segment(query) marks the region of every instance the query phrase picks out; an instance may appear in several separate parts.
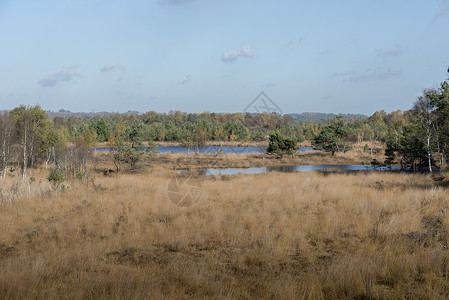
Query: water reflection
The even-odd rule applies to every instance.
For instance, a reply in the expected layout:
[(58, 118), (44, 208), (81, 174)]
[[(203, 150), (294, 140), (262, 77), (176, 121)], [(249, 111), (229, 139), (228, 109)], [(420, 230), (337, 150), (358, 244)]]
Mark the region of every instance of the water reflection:
[[(220, 152), (228, 154), (236, 153), (237, 154), (243, 153), (247, 154), (251, 154), (266, 153), (266, 147), (242, 146), (209, 146), (207, 147), (203, 147), (199, 149), (199, 153), (220, 153)], [(155, 147), (161, 153), (191, 153), (196, 150), (185, 147), (176, 146), (172, 147), (167, 146)], [(105, 152), (113, 150), (113, 148), (109, 147), (102, 147), (93, 149), (94, 152)], [(297, 150), (302, 153), (312, 151), (318, 151), (312, 147), (302, 147)], [(142, 151), (148, 149), (147, 147), (137, 147), (136, 149)]]
[(286, 173), (316, 171), (343, 170), (341, 171), (368, 171), (372, 170), (379, 171), (396, 171), (401, 170), (401, 166), (393, 166), (383, 167), (367, 165), (297, 165), (295, 166), (276, 166), (262, 167), (240, 168), (222, 168), (200, 169), (192, 171), (185, 170), (177, 171), (181, 174), (191, 174), (191, 172), (200, 175), (223, 175), (246, 174), (254, 174), (274, 172), (284, 172)]

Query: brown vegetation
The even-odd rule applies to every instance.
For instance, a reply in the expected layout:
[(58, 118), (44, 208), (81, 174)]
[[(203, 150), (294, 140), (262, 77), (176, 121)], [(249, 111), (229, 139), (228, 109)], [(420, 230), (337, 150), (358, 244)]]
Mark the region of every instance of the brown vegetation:
[(159, 165), (146, 172), (139, 174), (114, 174), (104, 177), (100, 172), (93, 178), (54, 185), (43, 179), (46, 173), (35, 173), (36, 180), (29, 183), (17, 178), (8, 178), (0, 183), (0, 292), (1, 298), (135, 298), (300, 298), (314, 299), (373, 298), (447, 298), (449, 294), (449, 238), (447, 210), (449, 206), (448, 181), (443, 173), (436, 179), (426, 174), (361, 173), (343, 174), (315, 173), (272, 174), (198, 177), (190, 180), (202, 188), (201, 201), (191, 207), (178, 207), (167, 198), (168, 183), (177, 175)]
[[(372, 157), (368, 152), (362, 153), (356, 150), (352, 150), (344, 154), (338, 154), (333, 156), (329, 153), (319, 151), (315, 152), (296, 153), (294, 156), (284, 155), (282, 158), (275, 155), (257, 154), (209, 153), (197, 155), (193, 153), (189, 154), (183, 153), (159, 153), (146, 162), (147, 166), (158, 167), (174, 170), (207, 168), (244, 168), (265, 166), (296, 165), (313, 165), (317, 164), (338, 165), (370, 165), (373, 158), (379, 161), (384, 161), (385, 157), (383, 153), (376, 154)], [(103, 152), (97, 152), (93, 164), (98, 171), (103, 171), (115, 168), (111, 160), (111, 153)]]

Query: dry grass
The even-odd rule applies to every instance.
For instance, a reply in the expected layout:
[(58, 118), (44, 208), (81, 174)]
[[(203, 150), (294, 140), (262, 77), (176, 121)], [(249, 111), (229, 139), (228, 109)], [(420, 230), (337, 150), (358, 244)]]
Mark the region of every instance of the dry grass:
[[(298, 153), (293, 156), (285, 155), (281, 158), (275, 155), (257, 154), (210, 153), (206, 154), (166, 153), (157, 153), (147, 164), (152, 167), (168, 168), (173, 170), (186, 169), (209, 168), (244, 168), (265, 166), (310, 165), (320, 164), (337, 165), (348, 165), (352, 164), (359, 165), (370, 165), (372, 159), (369, 153), (363, 153), (353, 150), (344, 154), (337, 154), (333, 157), (330, 153), (320, 152), (314, 152)], [(110, 169), (115, 169), (111, 159), (111, 154), (99, 152), (95, 154), (94, 168), (103, 171)], [(382, 162), (386, 159), (383, 154), (378, 154), (373, 157)]]
[[(316, 299), (421, 298), (449, 298), (449, 278), (448, 223), (449, 193), (443, 180), (436, 185), (427, 174), (359, 173), (353, 174), (304, 173), (221, 176), (196, 178), (204, 190), (200, 203), (184, 208), (175, 205), (167, 198), (167, 187), (175, 173), (158, 166), (143, 174), (103, 176), (99, 174), (92, 185), (77, 181), (68, 183), (64, 189), (51, 187), (46, 181), (37, 179), (28, 186), (11, 177), (0, 183), (3, 198), (0, 209), (0, 299), (21, 298), (52, 299), (59, 298), (115, 299), (227, 298), (293, 298)], [(6, 197), (16, 185), (16, 195), (13, 200)]]
[[(380, 162), (385, 162), (384, 145), (379, 142), (375, 144), (376, 151), (374, 151), (372, 157), (369, 151), (361, 152), (359, 144), (352, 144), (352, 149), (345, 153), (337, 153), (333, 156), (329, 153), (319, 151), (315, 152), (295, 153), (293, 157), (289, 155), (285, 155), (281, 158), (275, 155), (259, 154), (246, 154), (240, 153), (236, 154), (230, 153), (212, 153), (199, 155), (182, 153), (158, 153), (151, 162), (151, 166), (158, 165), (180, 169), (214, 167), (234, 167), (238, 168), (242, 167), (263, 166), (294, 165), (324, 164), (343, 165), (353, 164), (360, 165), (370, 165), (372, 160), (375, 159)], [(249, 146), (266, 147), (269, 142), (235, 142), (227, 141), (225, 142), (208, 142), (206, 146)], [(108, 167), (113, 168), (113, 164), (109, 158), (111, 154), (106, 152), (97, 152), (95, 155), (101, 166), (105, 168), (105, 163), (109, 163)], [(182, 146), (181, 144), (173, 142), (159, 142), (157, 146)], [(300, 147), (311, 147), (310, 141), (305, 141), (298, 146)], [(107, 146), (106, 142), (98, 145), (98, 147)]]

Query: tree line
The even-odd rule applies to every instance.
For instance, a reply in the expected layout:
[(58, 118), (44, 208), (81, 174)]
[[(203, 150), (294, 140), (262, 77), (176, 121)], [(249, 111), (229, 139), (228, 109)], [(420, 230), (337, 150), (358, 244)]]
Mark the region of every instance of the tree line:
[[(341, 115), (329, 120), (326, 125), (321, 128), (320, 132), (312, 140), (313, 144), (332, 153), (344, 153), (351, 147), (351, 143), (358, 143), (360, 151), (370, 151), (372, 156), (378, 142), (383, 145), (380, 149), (385, 152), (386, 158), (384, 165), (399, 164), (412, 170), (421, 169), (427, 169), (431, 172), (434, 167), (442, 169), (447, 165), (447, 158), (449, 154), (449, 85), (445, 80), (439, 88), (425, 89), (416, 101), (411, 109), (407, 111), (396, 110), (388, 114), (383, 111), (378, 111), (365, 120), (353, 122), (345, 122)], [(365, 141), (370, 142), (362, 147)]]
[[(281, 115), (277, 113), (270, 114), (266, 112), (258, 114), (248, 113), (212, 113), (208, 112), (196, 113), (184, 113), (177, 111), (166, 113), (159, 113), (151, 111), (140, 115), (119, 114), (100, 116), (79, 117), (73, 116), (67, 118), (57, 117), (53, 118), (55, 126), (61, 126), (67, 129), (69, 136), (78, 136), (87, 130), (91, 130), (95, 133), (96, 141), (118, 146), (128, 141), (136, 145), (143, 141), (168, 142), (177, 142), (183, 144), (200, 144), (199, 141), (213, 141), (218, 142), (225, 141), (248, 142), (267, 141), (269, 135), (274, 132), (279, 132), (283, 135), (296, 138), (300, 142), (313, 139), (325, 127), (326, 122), (318, 119), (300, 120), (293, 118), (289, 114)], [(367, 122), (364, 117), (344, 118), (352, 129)]]
[(141, 115), (131, 114), (115, 114), (78, 117), (74, 116), (49, 118), (46, 112), (38, 106), (19, 106), (10, 111), (0, 112), (0, 178), (4, 178), (9, 170), (20, 168), (23, 177), (27, 178), (28, 170), (38, 163), (55, 166), (64, 171), (67, 176), (76, 176), (85, 171), (92, 147), (101, 141), (117, 149), (128, 149), (116, 157), (120, 160), (135, 154), (132, 150), (146, 142), (169, 141), (177, 142), (187, 147), (199, 149), (208, 141), (232, 141), (243, 142), (268, 141), (271, 134), (272, 140), (268, 152), (279, 153), (285, 150), (290, 153), (294, 143), (311, 140), (312, 144), (333, 154), (343, 154), (355, 147), (357, 151), (370, 153), (372, 157), (380, 151), (384, 151), (387, 158), (384, 164), (400, 164), (414, 169), (425, 168), (444, 167), (449, 153), (449, 84), (445, 81), (437, 88), (424, 90), (411, 109), (407, 111), (396, 110), (390, 113), (381, 110), (368, 117), (344, 118), (343, 114), (329, 119), (325, 122), (308, 121), (295, 119), (290, 115), (263, 112), (258, 114), (248, 113), (184, 113), (176, 111), (167, 114), (151, 111)]
[(86, 171), (89, 155), (92, 147), (96, 141), (94, 132), (90, 130), (86, 130), (80, 135), (76, 137), (70, 135), (65, 127), (56, 127), (54, 123), (39, 106), (33, 106), (27, 107), (22, 105), (15, 108), (11, 111), (7, 111), (0, 114), (0, 179), (5, 178), (8, 171), (13, 172), (17, 168), (21, 169), (22, 178), (32, 177), (32, 168), (39, 163), (44, 163), (47, 168), (49, 163), (63, 170), (68, 175), (78, 176), (82, 173)]

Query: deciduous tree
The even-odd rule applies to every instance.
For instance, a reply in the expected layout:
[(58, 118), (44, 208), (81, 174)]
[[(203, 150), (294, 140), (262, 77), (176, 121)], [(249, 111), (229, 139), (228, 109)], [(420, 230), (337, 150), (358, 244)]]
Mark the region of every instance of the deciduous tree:
[(42, 140), (49, 129), (48, 129), (51, 125), (46, 113), (38, 106), (30, 107), (20, 106), (11, 111), (14, 118), (15, 127), (22, 147), (22, 177), (26, 179), (27, 169), (28, 166), (33, 166), (38, 152), (37, 147)]
[(13, 117), (9, 112), (0, 113), (0, 179), (5, 178), (8, 165), (11, 154), (11, 148), (14, 142), (16, 133), (15, 131)]

